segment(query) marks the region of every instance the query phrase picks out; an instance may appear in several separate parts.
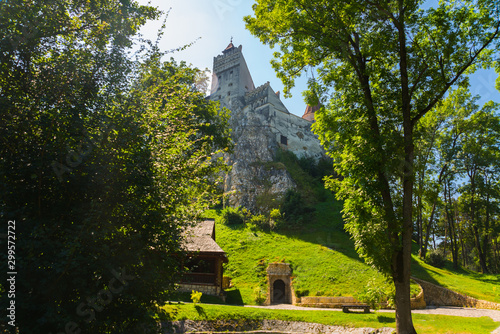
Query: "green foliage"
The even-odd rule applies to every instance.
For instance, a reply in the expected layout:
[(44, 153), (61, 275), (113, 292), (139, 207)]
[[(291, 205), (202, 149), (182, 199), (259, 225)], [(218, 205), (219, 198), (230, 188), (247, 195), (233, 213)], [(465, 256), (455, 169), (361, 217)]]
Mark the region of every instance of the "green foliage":
[(200, 301), (202, 297), (202, 292), (197, 292), (199, 291), (192, 290), (192, 292), (190, 298), (192, 301), (194, 305), (198, 304)]
[(248, 215), (248, 211), (244, 208), (239, 207), (235, 208), (229, 206), (224, 208), (221, 212), (221, 222), (226, 225), (230, 226), (243, 224), (246, 220)]
[[(58, 333), (76, 324), (74, 332), (103, 333), (116, 332), (141, 333), (153, 331), (158, 322), (156, 307), (169, 299), (180, 273), (180, 251), (181, 229), (214, 201), (218, 191), (219, 173), (227, 170), (219, 157), (224, 150), (230, 148), (226, 113), (194, 89), (195, 69), (173, 62), (162, 62), (156, 49), (147, 46), (139, 61), (128, 59), (133, 36), (147, 20), (159, 17), (156, 10), (133, 1), (101, 0), (90, 3), (72, 0), (33, 2), (14, 1), (0, 2), (0, 107), (0, 198), (2, 217), (17, 222), (17, 239), (16, 324), (26, 333)], [(7, 298), (1, 298), (0, 305), (6, 308)]]
[(253, 298), (255, 302), (257, 305), (261, 305), (266, 301), (267, 291), (265, 288), (266, 287), (259, 286), (255, 286), (253, 290)]
[(284, 221), (283, 220), (283, 216), (279, 209), (272, 209), (269, 215), (270, 223), (273, 227), (273, 229), (277, 229), (279, 228), (283, 225)]
[(299, 158), (292, 152), (284, 150), (278, 150), (275, 157), (276, 162), (272, 162), (273, 165), (283, 166), (290, 174), (297, 185), (297, 191), (301, 193), (304, 201), (308, 207), (314, 205), (319, 201), (324, 201), (328, 198), (329, 191), (325, 189), (323, 181), (324, 177), (333, 175), (333, 168), (331, 160), (327, 159), (321, 159), (317, 162), (311, 158)]
[(272, 65), (285, 86), (285, 94), (289, 94), (296, 78), (308, 67), (314, 68), (318, 75), (310, 80), (306, 98), (313, 106), (319, 100), (325, 107), (315, 114), (316, 122), (313, 126), (328, 154), (333, 158), (335, 171), (342, 177), (330, 180), (328, 185), (344, 203), (346, 227), (354, 239), (359, 253), (366, 261), (394, 279), (399, 309), (398, 332), (414, 333), (407, 293), (410, 282), (411, 247), (412, 243), (415, 140), (419, 138), (414, 130), (424, 116), (438, 104), (452, 86), (457, 85), (464, 87), (468, 85), (467, 75), (481, 66), (492, 66), (500, 35), (499, 9), (494, 2), (484, 1), (439, 2), (434, 8), (421, 9), (422, 2), (410, 1), (330, 1), (258, 0), (253, 9), (255, 16), (245, 16), (247, 28), (264, 43), (271, 47), (280, 46)]
[(310, 215), (314, 212), (314, 208), (307, 206), (300, 193), (290, 188), (285, 194), (283, 202), (281, 206), (281, 211), (285, 220), (292, 226), (299, 226), (303, 224), (306, 219), (310, 220)]
[(439, 268), (443, 268), (446, 264), (446, 260), (444, 256), (442, 251), (438, 249), (431, 249), (427, 254), (425, 260), (426, 263), (432, 266)]
[(371, 306), (369, 307), (376, 310), (380, 308), (381, 304), (387, 304), (388, 307), (393, 308), (394, 304), (395, 292), (394, 285), (389, 282), (382, 284), (371, 279), (367, 284), (357, 296), (358, 300), (359, 300)]

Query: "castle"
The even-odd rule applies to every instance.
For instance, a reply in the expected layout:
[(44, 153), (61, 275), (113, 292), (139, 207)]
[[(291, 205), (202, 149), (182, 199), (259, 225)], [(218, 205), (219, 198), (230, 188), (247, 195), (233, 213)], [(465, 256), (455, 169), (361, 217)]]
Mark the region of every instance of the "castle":
[(299, 157), (310, 157), (317, 160), (325, 156), (317, 136), (312, 133), (311, 128), (316, 108), (308, 107), (302, 118), (290, 113), (280, 99), (279, 93), (275, 93), (268, 82), (256, 88), (242, 53), (242, 46), (236, 47), (231, 42), (222, 53), (214, 58), (212, 83), (210, 99), (220, 102), (221, 106), (231, 110), (230, 126), (235, 147), (233, 154), (227, 158), (227, 163), (233, 167), (225, 178), (225, 194), (228, 204), (232, 206), (243, 206), (253, 211), (257, 211), (262, 208), (262, 203), (276, 200), (285, 193), (288, 189), (296, 187), (293, 180), (285, 169), (271, 163), (279, 149), (290, 151)]

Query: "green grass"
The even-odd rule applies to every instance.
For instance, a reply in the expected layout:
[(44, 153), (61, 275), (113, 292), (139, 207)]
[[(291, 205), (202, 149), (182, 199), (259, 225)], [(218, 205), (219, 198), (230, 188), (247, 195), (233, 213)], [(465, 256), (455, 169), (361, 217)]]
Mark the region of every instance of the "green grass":
[(429, 265), (422, 261), (415, 254), (413, 257), (412, 274), (416, 277), (466, 295), (479, 299), (500, 303), (500, 275), (489, 275), (477, 273), (463, 269), (456, 270), (452, 268), (452, 264), (448, 261), (445, 267), (441, 269)]
[[(330, 197), (328, 201), (317, 203), (315, 215), (301, 228), (275, 232), (253, 231), (243, 225), (229, 227), (220, 223), (216, 224), (217, 243), (228, 253), (229, 261), (225, 269), (225, 275), (231, 277), (234, 287), (228, 291), (228, 304), (257, 304), (264, 299), (267, 291), (266, 284), (265, 269), (270, 262), (283, 261), (290, 263), (292, 267), (294, 288), (298, 296), (358, 296), (371, 280), (374, 284), (386, 285), (385, 280), (382, 275), (359, 259), (352, 241), (344, 231), (340, 212), (341, 204)], [(417, 277), (476, 298), (500, 303), (500, 275), (484, 275), (464, 270), (453, 270), (451, 264), (442, 269), (435, 268), (419, 260), (417, 256), (413, 256), (412, 274)], [(206, 215), (217, 219), (217, 211), (208, 211)]]
[(362, 291), (368, 282), (372, 280), (378, 284), (386, 284), (383, 276), (375, 270), (362, 262), (354, 250), (353, 243), (342, 229), (342, 223), (338, 210), (338, 203), (331, 201), (329, 205), (321, 202), (318, 206), (316, 220), (322, 223), (310, 223), (302, 228), (295, 230), (276, 232), (253, 231), (244, 225), (240, 225), (228, 227), (220, 223), (216, 223), (216, 230), (217, 242), (228, 255), (229, 261), (225, 268), (225, 275), (231, 277), (235, 288), (230, 294), (241, 294), (234, 299), (241, 300), (245, 304), (256, 304), (259, 297), (266, 293), (266, 269), (268, 263), (284, 261), (291, 264), (293, 271), (293, 285), (297, 296), (355, 296)]
[[(195, 308), (194, 304), (174, 304), (163, 307), (172, 320), (206, 320), (210, 321), (219, 320), (225, 321), (230, 320), (239, 320), (237, 321), (271, 319), (276, 320), (308, 322), (329, 325), (352, 327), (369, 327), (373, 328), (390, 327), (395, 328), (395, 320), (394, 313), (378, 312), (367, 314), (344, 313), (337, 311), (320, 311), (276, 310), (220, 305), (198, 304)], [(488, 317), (474, 318), (466, 318), (450, 316), (413, 314), (414, 325), (418, 333), (467, 333), (484, 334), (489, 333), (498, 327), (500, 323), (496, 323)]]

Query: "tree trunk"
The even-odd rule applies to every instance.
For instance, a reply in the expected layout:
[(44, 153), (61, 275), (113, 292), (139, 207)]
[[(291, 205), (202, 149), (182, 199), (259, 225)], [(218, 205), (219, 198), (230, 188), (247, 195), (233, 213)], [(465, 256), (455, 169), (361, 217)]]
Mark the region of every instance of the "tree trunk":
[(499, 269), (500, 262), (499, 261), (499, 257), (498, 252), (499, 254), (499, 248), (497, 240), (497, 236), (494, 236), (493, 239), (494, 247), (494, 251), (495, 265), (496, 273), (498, 273)]
[(473, 227), (473, 231), (475, 240), (476, 247), (478, 251), (478, 255), (481, 268), (481, 272), (484, 274), (488, 273), (488, 269), (487, 267), (485, 255), (482, 249), (480, 239), (479, 232), (477, 227), (474, 223)]
[(477, 225), (478, 223), (476, 218), (475, 197), (476, 193), (475, 192), (475, 178), (477, 170), (473, 169), (468, 173), (470, 178), (471, 186), (471, 214), (472, 228), (476, 247), (478, 251), (478, 255), (481, 268), (481, 272), (484, 274), (488, 272), (486, 261), (481, 245), (481, 243), (478, 226)]
[(455, 225), (454, 223), (455, 217), (454, 213), (450, 187), (448, 183), (445, 183), (444, 191), (446, 206), (445, 204), (446, 211), (446, 215), (448, 223), (449, 228), (450, 240), (450, 249), (452, 254), (452, 258), (453, 264), (455, 269), (458, 269), (458, 249), (456, 231)]
[(426, 231), (425, 240), (423, 244), (421, 248), (420, 246), (419, 257), (423, 259), (425, 258), (429, 241), (432, 228), (432, 222), (433, 222), (436, 209), (437, 200), (435, 200), (432, 209), (431, 214), (428, 221), (426, 225)]
[(423, 177), (424, 176), (420, 175), (419, 180), (419, 188), (417, 198), (417, 211), (418, 209), (416, 225), (417, 225), (417, 237), (419, 248), (419, 253), (420, 255), (423, 251), (423, 232), (422, 203), (422, 191)]
[[(395, 291), (396, 295), (395, 302), (396, 314), (395, 312), (396, 320), (396, 332), (399, 334), (416, 334), (416, 330), (415, 330), (413, 325), (411, 313), (410, 290), (410, 273), (409, 270), (406, 274), (401, 277), (394, 277)], [(400, 265), (404, 268), (403, 257), (400, 251), (397, 262), (401, 262)]]
[(464, 230), (460, 229), (459, 239), (461, 244), (462, 252), (463, 267), (465, 268), (467, 264), (466, 257), (466, 251), (464, 242), (463, 237), (463, 231)]

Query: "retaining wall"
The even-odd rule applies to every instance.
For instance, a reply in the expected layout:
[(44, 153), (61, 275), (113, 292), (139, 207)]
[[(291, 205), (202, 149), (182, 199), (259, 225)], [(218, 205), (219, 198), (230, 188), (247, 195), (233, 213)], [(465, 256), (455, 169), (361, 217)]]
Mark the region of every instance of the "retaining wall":
[(489, 309), (500, 310), (500, 304), (492, 302), (481, 300), (461, 294), (443, 287), (415, 278), (411, 278), (421, 286), (424, 292), (424, 298), (427, 305), (442, 306), (472, 307), (482, 309)]

